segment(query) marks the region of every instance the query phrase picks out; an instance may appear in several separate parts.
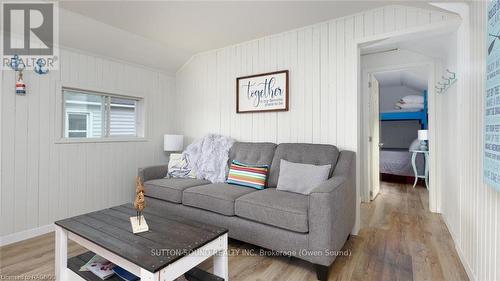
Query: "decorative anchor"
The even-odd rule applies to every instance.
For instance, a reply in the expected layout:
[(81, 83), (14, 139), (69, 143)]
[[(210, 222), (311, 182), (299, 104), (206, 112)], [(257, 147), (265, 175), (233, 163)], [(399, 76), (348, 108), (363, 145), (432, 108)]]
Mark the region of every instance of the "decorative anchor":
[(149, 228), (144, 217), (142, 213), (145, 207), (145, 195), (144, 197), (145, 190), (144, 185), (140, 177), (138, 175), (136, 178), (136, 195), (134, 203), (134, 207), (136, 210), (136, 217), (130, 217), (132, 228), (133, 234), (137, 233), (144, 232), (149, 230)]

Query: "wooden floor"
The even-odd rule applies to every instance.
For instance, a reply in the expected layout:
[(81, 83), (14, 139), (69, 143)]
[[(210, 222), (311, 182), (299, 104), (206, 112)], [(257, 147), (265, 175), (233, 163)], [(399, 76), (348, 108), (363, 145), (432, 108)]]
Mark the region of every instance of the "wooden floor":
[[(380, 195), (371, 203), (362, 205), (362, 228), (358, 236), (352, 236), (343, 248), (351, 252), (350, 256), (337, 258), (330, 271), (329, 280), (449, 280), (454, 281), (469, 280), (459, 260), (450, 235), (440, 215), (428, 213), (428, 191), (421, 187), (414, 189), (407, 185), (383, 183)], [(308, 263), (294, 258), (280, 257), (264, 257), (241, 254), (245, 250), (253, 250), (258, 252), (259, 248), (232, 240), (230, 247), (235, 253), (238, 249), (240, 254), (229, 257), (230, 279), (239, 281), (254, 280), (316, 280), (312, 265)], [(0, 278), (23, 275), (38, 276), (46, 279), (54, 275), (54, 234), (49, 234), (0, 248)], [(85, 250), (73, 243), (69, 246), (70, 256), (81, 253)], [(206, 269), (211, 269), (211, 259), (200, 266)]]

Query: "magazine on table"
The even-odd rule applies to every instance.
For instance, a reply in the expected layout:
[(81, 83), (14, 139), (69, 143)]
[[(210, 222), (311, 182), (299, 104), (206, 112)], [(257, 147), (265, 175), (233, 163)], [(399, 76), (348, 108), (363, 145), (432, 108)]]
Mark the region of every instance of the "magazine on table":
[(103, 280), (107, 279), (114, 275), (115, 273), (113, 270), (114, 264), (106, 259), (98, 255), (94, 255), (87, 263), (80, 268), (80, 271), (89, 271), (96, 275), (98, 277)]

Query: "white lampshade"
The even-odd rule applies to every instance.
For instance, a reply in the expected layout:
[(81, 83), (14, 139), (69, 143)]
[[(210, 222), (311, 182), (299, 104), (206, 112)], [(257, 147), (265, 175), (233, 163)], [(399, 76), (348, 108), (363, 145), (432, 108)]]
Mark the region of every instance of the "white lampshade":
[(164, 151), (182, 151), (183, 149), (183, 135), (170, 135), (166, 134), (165, 136), (164, 134)]
[(418, 130), (418, 138), (420, 141), (424, 141), (428, 140), (428, 130)]

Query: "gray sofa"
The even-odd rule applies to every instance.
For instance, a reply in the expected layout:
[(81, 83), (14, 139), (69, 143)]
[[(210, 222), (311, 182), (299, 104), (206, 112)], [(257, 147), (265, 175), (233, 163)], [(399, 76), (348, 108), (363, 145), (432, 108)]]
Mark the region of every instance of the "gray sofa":
[[(261, 190), (223, 183), (212, 184), (206, 180), (165, 178), (167, 171), (167, 165), (154, 166), (139, 169), (139, 174), (145, 182), (147, 205), (157, 212), (174, 214), (178, 216), (227, 228), (232, 238), (297, 257), (315, 264), (318, 279), (326, 280), (329, 267), (337, 256), (332, 253), (341, 249), (346, 241), (354, 225), (355, 217), (355, 153), (350, 151), (339, 151), (335, 146), (329, 145), (286, 143), (285, 144), (236, 142), (230, 150), (229, 161), (235, 160), (245, 163), (270, 165), (267, 188)], [(320, 165), (331, 164), (330, 178), (307, 195), (277, 190), (276, 186), (278, 181), (281, 159), (293, 162)]]

